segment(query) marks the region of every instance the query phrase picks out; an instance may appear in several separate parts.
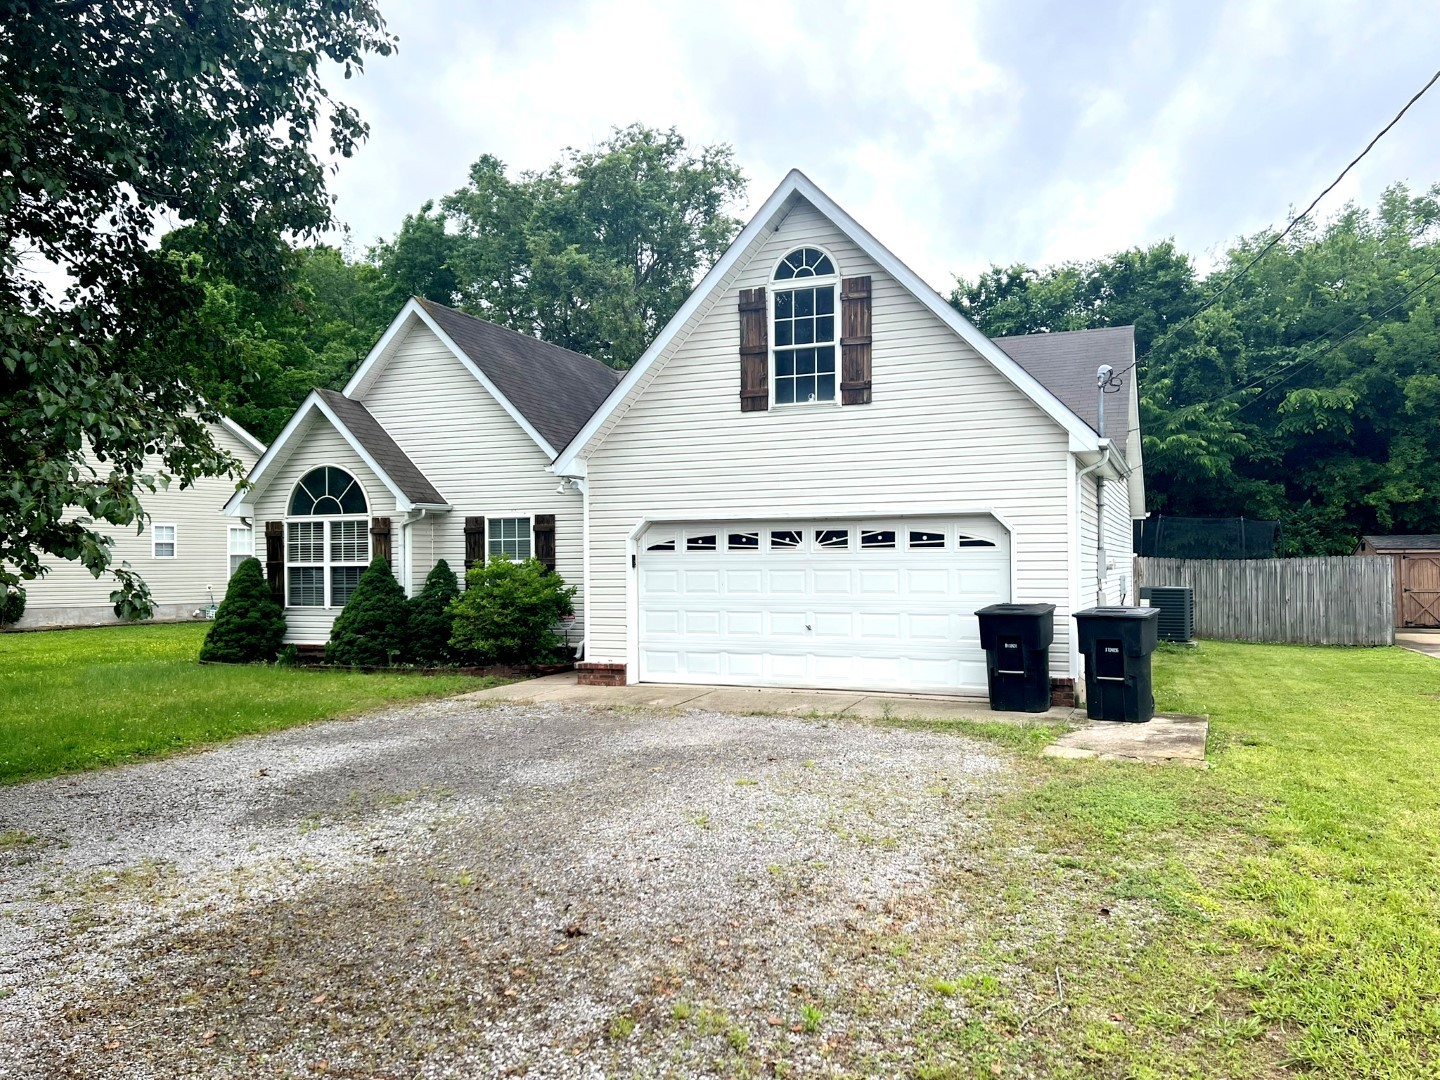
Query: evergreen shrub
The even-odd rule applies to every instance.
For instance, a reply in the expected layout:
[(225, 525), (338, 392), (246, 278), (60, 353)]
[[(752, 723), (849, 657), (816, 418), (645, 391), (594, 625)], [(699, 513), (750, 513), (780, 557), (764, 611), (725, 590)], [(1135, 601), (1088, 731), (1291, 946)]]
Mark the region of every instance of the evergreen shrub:
[(452, 647), (467, 657), (483, 663), (535, 664), (561, 661), (562, 638), (555, 631), (563, 616), (573, 614), (575, 587), (566, 585), (563, 579), (535, 558), (515, 563), (498, 556), (466, 573), (467, 589), (453, 605)]
[(325, 653), (328, 662), (350, 666), (390, 666), (400, 661), (407, 651), (408, 617), (407, 597), (382, 556), (376, 556), (360, 577), (355, 590), (334, 622)]
[(267, 662), (274, 659), (280, 647), (286, 628), (282, 606), (272, 599), (259, 559), (253, 558), (244, 559), (230, 580), (226, 592), (200, 650), (199, 660), (230, 663)]
[(437, 666), (454, 663), (455, 657), (450, 646), (452, 631), (452, 617), (450, 607), (460, 594), (457, 577), (443, 558), (431, 570), (420, 593), (409, 600), (409, 658), (420, 665)]

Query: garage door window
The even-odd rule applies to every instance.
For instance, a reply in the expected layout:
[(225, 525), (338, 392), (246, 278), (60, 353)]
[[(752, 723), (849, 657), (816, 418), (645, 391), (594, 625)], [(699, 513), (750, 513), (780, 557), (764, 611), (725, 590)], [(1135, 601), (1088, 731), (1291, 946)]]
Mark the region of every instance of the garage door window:
[(717, 550), (717, 538), (714, 533), (687, 536), (686, 543), (686, 551), (713, 552)]
[(825, 529), (816, 531), (815, 536), (816, 547), (820, 550), (848, 550), (850, 545), (849, 538), (850, 534), (848, 529)]
[(862, 549), (894, 549), (896, 545), (896, 534), (894, 530), (861, 530), (860, 543)]
[(760, 545), (759, 540), (760, 534), (756, 532), (743, 532), (739, 533), (729, 533), (727, 540), (727, 548), (731, 551), (758, 551)]
[(944, 533), (924, 530), (909, 530), (909, 548), (914, 549), (944, 549), (946, 545), (946, 538)]
[(981, 547), (992, 548), (997, 545), (991, 540), (964, 534), (958, 534), (957, 539), (957, 547)]
[(772, 551), (787, 550), (798, 550), (802, 545), (803, 540), (802, 533), (797, 530), (771, 530), (770, 535), (770, 545)]

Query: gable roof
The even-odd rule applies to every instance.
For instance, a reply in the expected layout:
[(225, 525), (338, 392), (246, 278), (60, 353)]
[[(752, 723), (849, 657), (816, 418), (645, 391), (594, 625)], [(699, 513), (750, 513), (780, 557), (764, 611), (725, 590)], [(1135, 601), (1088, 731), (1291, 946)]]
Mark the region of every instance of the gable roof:
[(566, 445), (615, 386), (620, 374), (590, 357), (415, 296), (408, 302), (344, 388), (346, 396), (360, 401), (402, 339), (404, 330), (418, 321), (427, 326), (552, 460), (558, 448)]
[(1106, 435), (1121, 455), (1125, 455), (1128, 431), (1130, 384), (1134, 376), (1134, 326), (1119, 327), (998, 337), (991, 339), (1031, 374), (1049, 388), (1059, 400), (1099, 434), (1097, 371), (1102, 364), (1111, 364), (1119, 375), (1111, 375), (1115, 390), (1106, 392)]
[(333, 390), (319, 388), (316, 393), (329, 405), (336, 420), (358, 441), (378, 467), (377, 474), (388, 477), (413, 504), (444, 505), (446, 500), (366, 408), (363, 404)]
[(224, 513), (229, 516), (248, 516), (251, 512), (247, 498), (253, 489), (260, 486), (265, 476), (285, 455), (285, 449), (311, 413), (318, 413), (327, 419), (355, 452), (395, 496), (398, 510), (407, 512), (416, 508), (449, 509), (447, 502), (362, 404), (333, 390), (317, 389), (310, 393), (250, 472), (246, 489), (238, 492), (225, 504)]
[(552, 470), (563, 475), (578, 475), (584, 468), (576, 462), (611, 417), (640, 386), (693, 315), (758, 241), (762, 240), (800, 199), (810, 203), (877, 265), (1018, 388), (1070, 435), (1072, 449), (1094, 451), (1099, 449), (1098, 435), (1050, 390), (957, 311), (800, 171), (795, 168), (785, 177), (646, 350), (642, 357), (627, 371), (618, 386), (588, 420), (551, 465)]
[(1362, 540), (1378, 551), (1387, 552), (1430, 550), (1440, 551), (1440, 534), (1402, 534), (1378, 536), (1370, 535), (1363, 536)]

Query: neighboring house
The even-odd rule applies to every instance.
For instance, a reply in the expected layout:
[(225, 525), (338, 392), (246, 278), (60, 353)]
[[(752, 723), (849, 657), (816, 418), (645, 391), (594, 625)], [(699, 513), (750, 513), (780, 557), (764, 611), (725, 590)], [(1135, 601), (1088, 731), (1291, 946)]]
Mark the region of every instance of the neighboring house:
[(1440, 628), (1440, 534), (1408, 534), (1410, 535), (1365, 536), (1354, 554), (1390, 557), (1394, 565), (1396, 626), (1402, 628)]
[[(260, 551), (274, 595), (284, 602), (288, 642), (317, 646), (327, 641), (332, 623), (372, 556), (384, 554), (408, 595), (419, 591), (430, 569), (443, 557), (458, 574), (485, 555), (540, 559), (578, 586), (584, 568), (581, 499), (575, 485), (562, 482), (546, 468), (616, 384), (617, 373), (595, 360), (424, 300), (412, 299), (402, 310), (343, 390), (312, 392), (250, 474), (251, 486), (225, 506), (230, 521), (252, 523), (265, 542)], [(577, 598), (576, 644), (581, 639), (583, 612)]]
[[(1051, 668), (1060, 698), (1070, 697), (1081, 670), (1069, 614), (1080, 608), (1129, 599), (1132, 518), (1145, 515), (1132, 332), (1127, 328), (990, 341), (799, 172), (792, 171), (551, 468), (584, 490), (586, 649), (581, 678), (594, 684), (644, 681), (981, 693), (987, 681), (974, 610), (1001, 601), (1049, 601), (1057, 606)], [(1105, 440), (1097, 433), (1097, 366), (1114, 367)], [(1104, 515), (1097, 531), (1097, 497), (1103, 481)]]
[[(250, 528), (242, 522), (228, 519), (219, 512), (235, 491), (235, 480), (225, 476), (205, 477), (183, 490), (176, 482), (168, 488), (144, 494), (141, 502), (150, 518), (143, 531), (101, 523), (95, 530), (113, 540), (112, 565), (126, 564), (144, 579), (150, 590), (157, 620), (166, 621), (203, 617), (206, 608), (222, 599), (231, 573), (253, 551)], [(48, 573), (24, 585), (27, 595), (25, 615), (15, 626), (20, 629), (118, 623), (109, 596), (117, 585), (109, 573), (95, 579), (78, 561), (47, 561)], [(248, 470), (264, 452), (266, 447), (233, 421), (225, 419), (209, 427), (216, 445), (234, 455)], [(164, 468), (158, 457), (147, 466), (153, 473)]]

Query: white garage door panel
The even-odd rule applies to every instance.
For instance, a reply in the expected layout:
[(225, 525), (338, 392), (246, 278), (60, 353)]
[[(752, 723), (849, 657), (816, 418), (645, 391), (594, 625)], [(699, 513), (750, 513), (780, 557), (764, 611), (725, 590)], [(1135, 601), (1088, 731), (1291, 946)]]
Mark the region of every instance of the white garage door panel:
[[(934, 520), (714, 523), (651, 528), (639, 541), (640, 679), (652, 681), (904, 690), (920, 692), (983, 692), (986, 680), (985, 659), (979, 645), (975, 608), (1009, 599), (1011, 555), (1008, 534), (990, 517), (960, 517)], [(862, 547), (861, 533), (894, 532), (894, 547)], [(758, 546), (753, 539), (728, 542), (733, 534), (759, 535)]]

